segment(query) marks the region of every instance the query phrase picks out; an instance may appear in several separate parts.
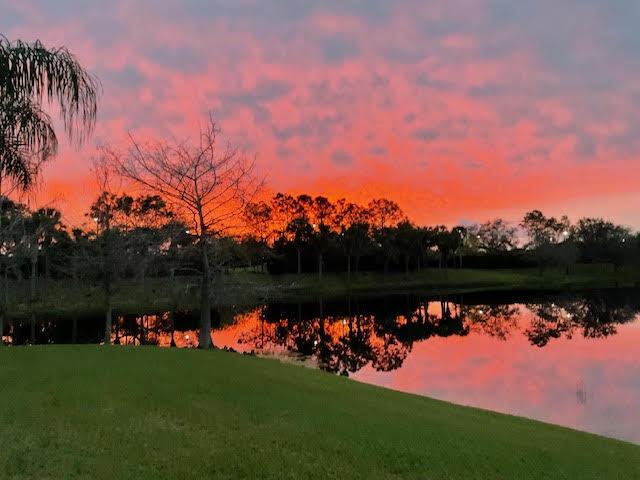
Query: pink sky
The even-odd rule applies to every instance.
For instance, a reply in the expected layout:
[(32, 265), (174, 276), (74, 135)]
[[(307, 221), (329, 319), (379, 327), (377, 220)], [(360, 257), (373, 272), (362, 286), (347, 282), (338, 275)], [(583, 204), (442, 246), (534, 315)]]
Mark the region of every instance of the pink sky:
[(640, 130), (637, 119), (640, 103), (640, 42), (634, 22), (640, 8), (634, 0), (622, 0), (612, 5), (592, 0), (513, 2), (509, 0), (397, 1), (220, 0), (214, 1), (30, 1), (0, 0), (0, 31), (10, 39), (41, 40), (50, 46), (66, 45), (104, 84), (97, 129), (91, 141), (79, 151), (64, 144), (59, 157), (47, 167), (39, 202), (55, 202), (72, 225), (83, 222), (83, 212), (96, 194), (91, 180), (90, 161), (97, 144), (123, 145), (128, 130), (139, 136), (192, 136), (209, 111), (215, 114), (228, 138), (256, 156), (271, 190), (345, 196), (363, 202), (380, 195), (396, 199), (413, 220), (423, 223), (477, 221), (500, 215), (515, 220), (534, 207), (553, 214), (605, 216), (635, 228), (640, 227)]

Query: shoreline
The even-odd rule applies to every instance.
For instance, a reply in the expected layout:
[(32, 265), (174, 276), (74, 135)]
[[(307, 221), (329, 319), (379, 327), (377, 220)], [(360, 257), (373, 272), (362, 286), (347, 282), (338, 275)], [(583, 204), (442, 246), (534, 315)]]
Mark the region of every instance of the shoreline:
[[(350, 280), (343, 274), (325, 274), (321, 280), (315, 274), (301, 274), (274, 275), (244, 272), (221, 275), (214, 281), (213, 304), (223, 307), (254, 306), (271, 302), (297, 302), (353, 296), (360, 297), (394, 294), (453, 295), (483, 292), (559, 293), (595, 289), (612, 289), (635, 288), (640, 287), (640, 271), (630, 267), (616, 272), (585, 268), (569, 276), (557, 270), (546, 270), (541, 277), (536, 269), (504, 270), (447, 270), (429, 269), (407, 275), (398, 273), (383, 274), (367, 272), (352, 276)], [(9, 283), (7, 312), (7, 318), (24, 318), (34, 313), (38, 315), (79, 315), (103, 312), (104, 295), (99, 286), (76, 283), (66, 280), (39, 280), (37, 300), (29, 303), (27, 283)], [(113, 299), (114, 312), (125, 313), (178, 309), (193, 310), (198, 308), (198, 277), (185, 277), (171, 279), (165, 277), (123, 281), (118, 284)]]

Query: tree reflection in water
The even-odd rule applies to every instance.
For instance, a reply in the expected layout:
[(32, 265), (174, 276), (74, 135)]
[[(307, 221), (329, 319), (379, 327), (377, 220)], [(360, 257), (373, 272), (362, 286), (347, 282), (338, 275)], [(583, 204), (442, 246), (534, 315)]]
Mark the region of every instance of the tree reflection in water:
[(530, 343), (541, 347), (546, 345), (550, 340), (562, 337), (571, 338), (577, 332), (581, 332), (585, 338), (603, 338), (617, 333), (617, 326), (634, 320), (638, 312), (638, 308), (627, 304), (623, 305), (616, 305), (609, 301), (603, 296), (590, 296), (580, 300), (560, 300), (556, 303), (538, 304), (527, 304), (527, 308), (533, 313), (530, 325), (525, 331)]
[(368, 365), (379, 371), (388, 371), (400, 368), (415, 343), (434, 337), (465, 336), (471, 333), (491, 336), (504, 342), (517, 333), (524, 334), (532, 345), (542, 347), (553, 339), (563, 337), (569, 339), (579, 331), (586, 338), (599, 338), (615, 334), (617, 326), (634, 320), (639, 310), (637, 306), (605, 293), (595, 293), (578, 298), (562, 296), (540, 301), (509, 304), (492, 303), (467, 305), (459, 298), (426, 301), (408, 296), (404, 308), (387, 298), (383, 303), (367, 300), (348, 300), (347, 312), (322, 315), (322, 304), (313, 312), (309, 313), (309, 305), (271, 305), (264, 307), (256, 317), (256, 326), (243, 331), (238, 342), (256, 352), (281, 351), (292, 352), (300, 356), (314, 358), (320, 368), (345, 375), (355, 372)]
[[(601, 292), (578, 296), (493, 298), (485, 294), (452, 297), (426, 298), (413, 295), (395, 295), (379, 298), (348, 298), (342, 301), (289, 304), (274, 303), (240, 312), (230, 308), (217, 309), (213, 339), (220, 338), (219, 346), (228, 346), (247, 353), (267, 353), (312, 359), (321, 369), (348, 376), (368, 365), (378, 371), (389, 371), (400, 368), (415, 344), (436, 337), (487, 335), (504, 342), (516, 334), (524, 334), (531, 345), (543, 347), (551, 341), (562, 337), (568, 339), (578, 334), (588, 338), (601, 338), (616, 334), (618, 325), (633, 321), (638, 314), (637, 292)], [(123, 315), (114, 320), (111, 340), (115, 344), (197, 347), (199, 335), (197, 312), (176, 311), (141, 315)], [(101, 319), (73, 317), (73, 323), (68, 319), (40, 319), (34, 332), (31, 319), (17, 319), (4, 326), (4, 341), (14, 344), (41, 343), (97, 343), (101, 341)]]

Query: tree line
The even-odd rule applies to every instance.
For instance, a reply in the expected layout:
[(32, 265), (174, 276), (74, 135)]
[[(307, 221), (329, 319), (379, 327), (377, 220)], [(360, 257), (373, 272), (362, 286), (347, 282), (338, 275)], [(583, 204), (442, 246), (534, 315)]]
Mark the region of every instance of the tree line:
[(394, 201), (382, 198), (373, 200), (364, 206), (341, 199), (334, 202), (322, 196), (277, 194), (267, 201), (248, 202), (238, 214), (237, 224), (243, 226), (238, 231), (202, 233), (193, 227), (199, 222), (187, 222), (161, 195), (117, 193), (103, 191), (86, 212), (87, 222), (83, 227), (70, 227), (64, 224), (61, 212), (53, 208), (30, 209), (25, 205), (6, 197), (0, 197), (0, 271), (4, 279), (30, 282), (33, 296), (38, 282), (59, 279), (101, 284), (108, 297), (119, 280), (131, 278), (189, 276), (202, 274), (202, 243), (206, 244), (207, 265), (212, 275), (242, 270), (276, 274), (314, 272), (321, 278), (327, 266), (350, 277), (362, 271), (363, 259), (368, 271), (409, 273), (429, 266), (443, 269), (466, 267), (468, 260), (484, 257), (500, 266), (521, 264), (523, 257), (530, 265), (571, 267), (576, 262), (621, 264), (636, 262), (640, 253), (640, 237), (626, 228), (600, 218), (583, 218), (573, 225), (567, 218), (547, 217), (537, 210), (528, 212), (517, 227), (501, 218), (468, 226), (418, 226), (411, 222)]
[(443, 225), (423, 226), (411, 222), (395, 201), (382, 198), (373, 200), (364, 206), (342, 199), (333, 202), (323, 196), (297, 195), (278, 193), (269, 200), (247, 204), (244, 214), (249, 233), (244, 237), (245, 247), (250, 249), (249, 259), (266, 267), (273, 273), (315, 271), (320, 278), (327, 267), (334, 271), (346, 272), (347, 276), (359, 271), (364, 260), (367, 270), (379, 270), (387, 273), (391, 269), (409, 274), (429, 265), (443, 269), (481, 266), (486, 268), (531, 266), (537, 265), (541, 273), (546, 266), (562, 266), (568, 274), (572, 265), (577, 262), (596, 263), (610, 263), (616, 268), (623, 263), (637, 260), (640, 249), (639, 236), (627, 228), (601, 218), (583, 218), (573, 225), (566, 216), (560, 218), (548, 217), (538, 210), (529, 211), (517, 225), (498, 217), (480, 224), (459, 225), (449, 228)]

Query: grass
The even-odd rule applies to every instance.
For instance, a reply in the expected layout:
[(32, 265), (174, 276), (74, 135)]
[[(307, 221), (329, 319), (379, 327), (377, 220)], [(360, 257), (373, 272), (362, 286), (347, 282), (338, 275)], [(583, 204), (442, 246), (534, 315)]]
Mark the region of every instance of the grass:
[(374, 387), (298, 366), (225, 352), (89, 346), (48, 346), (0, 349), (0, 476), (7, 478), (118, 478), (323, 479), (327, 478), (456, 479), (640, 479), (640, 446), (519, 418), (464, 407)]
[[(215, 290), (220, 295), (216, 303), (235, 305), (253, 305), (265, 300), (288, 301), (301, 301), (318, 298), (351, 295), (372, 295), (393, 292), (412, 292), (441, 294), (488, 290), (558, 290), (596, 288), (627, 287), (640, 285), (640, 270), (627, 267), (614, 272), (610, 265), (575, 265), (570, 275), (556, 269), (546, 269), (541, 277), (537, 269), (489, 270), (451, 269), (447, 270), (429, 269), (407, 275), (396, 273), (388, 274), (364, 272), (349, 278), (344, 274), (325, 274), (321, 280), (315, 274), (291, 275), (269, 275), (245, 272), (229, 274), (220, 279)], [(28, 283), (10, 285), (8, 311), (10, 317), (28, 316), (32, 309), (39, 315), (103, 314), (104, 308), (103, 292), (99, 287), (67, 281), (40, 281), (38, 299), (32, 306), (28, 301)], [(148, 278), (144, 280), (123, 281), (116, 289), (114, 303), (116, 311), (123, 313), (135, 313), (170, 309), (172, 294), (169, 280), (165, 278)], [(199, 279), (190, 277), (177, 277), (174, 284), (178, 306), (185, 309), (198, 308)]]
[(306, 274), (299, 277), (295, 275), (267, 276), (264, 281), (268, 285), (276, 298), (285, 300), (295, 297), (310, 297), (320, 295), (335, 295), (381, 293), (393, 291), (405, 291), (419, 290), (424, 293), (429, 292), (455, 293), (467, 291), (492, 290), (564, 290), (568, 289), (626, 287), (636, 286), (640, 280), (640, 271), (633, 268), (627, 268), (614, 272), (609, 265), (576, 265), (570, 275), (559, 269), (546, 269), (541, 276), (537, 269), (500, 269), (492, 270), (470, 269), (450, 269), (446, 270), (428, 269), (406, 275), (401, 273), (384, 274), (365, 272), (349, 280), (344, 274), (329, 274), (320, 279), (316, 275)]

